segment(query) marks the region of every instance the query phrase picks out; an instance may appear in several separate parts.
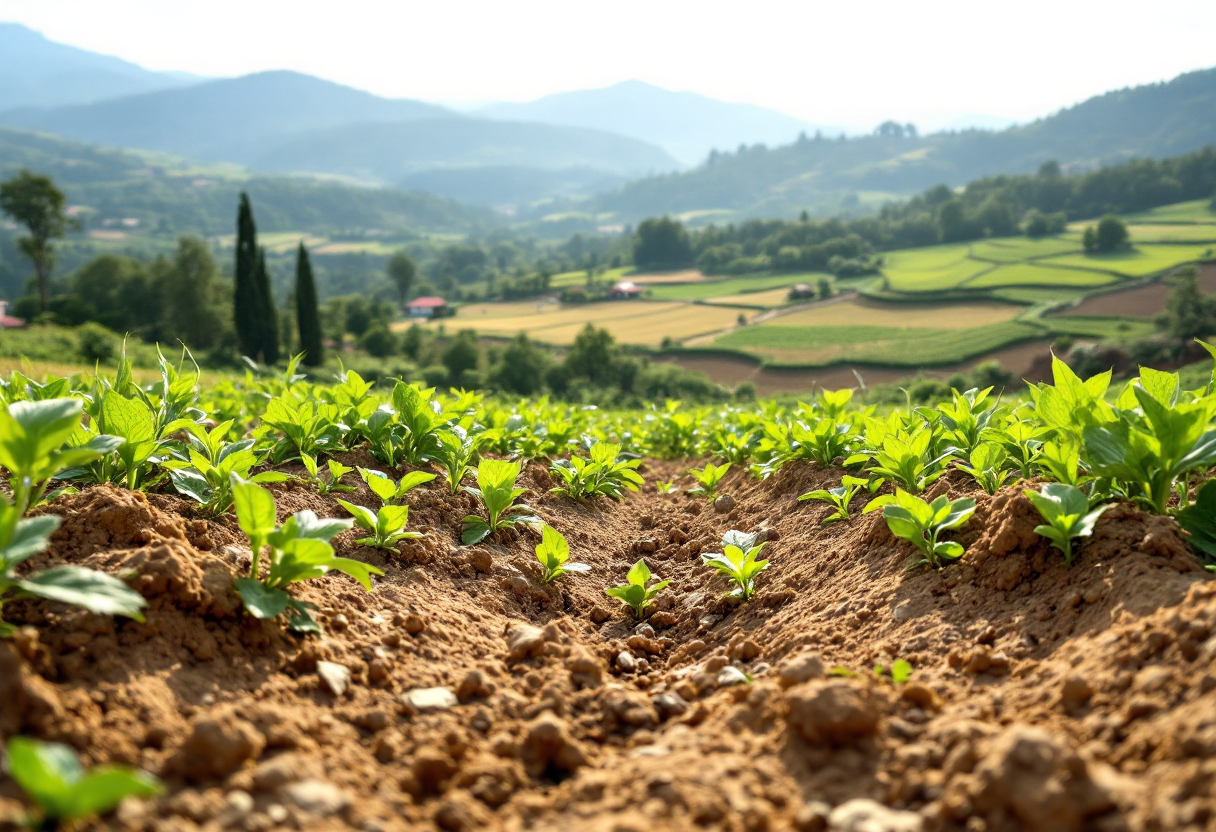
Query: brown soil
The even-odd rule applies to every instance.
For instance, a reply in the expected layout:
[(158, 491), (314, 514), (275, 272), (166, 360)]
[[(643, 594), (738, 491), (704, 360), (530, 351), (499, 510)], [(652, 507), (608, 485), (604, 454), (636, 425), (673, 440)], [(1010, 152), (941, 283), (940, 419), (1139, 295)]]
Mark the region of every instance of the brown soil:
[[(818, 388), (838, 389), (858, 386), (855, 370), (869, 386), (894, 382), (908, 378), (917, 372), (911, 368), (900, 368), (842, 365), (810, 369), (784, 369), (760, 366), (757, 362), (741, 357), (722, 355), (677, 354), (657, 357), (657, 361), (677, 364), (687, 369), (703, 372), (717, 383), (732, 387), (745, 381), (755, 384), (758, 395), (767, 396), (808, 392)], [(985, 361), (998, 361), (1017, 378), (1034, 382), (1050, 377), (1050, 339), (1016, 344), (958, 364), (929, 368), (922, 371), (927, 377), (944, 379), (954, 374), (966, 371)], [(1043, 375), (1044, 367), (1049, 375)]]
[[(7, 619), (26, 626), (18, 639), (0, 645), (0, 735), (23, 734), (72, 744), (90, 764), (114, 761), (141, 766), (165, 779), (169, 793), (149, 803), (131, 802), (89, 828), (123, 830), (795, 830), (1205, 830), (1216, 824), (1216, 592), (1170, 521), (1122, 504), (1107, 511), (1071, 569), (1033, 531), (1038, 516), (1015, 487), (991, 498), (960, 482), (934, 488), (978, 497), (978, 514), (956, 537), (969, 547), (964, 560), (943, 570), (905, 570), (911, 553), (875, 514), (820, 528), (825, 506), (796, 500), (806, 490), (839, 482), (840, 472), (793, 463), (762, 483), (735, 469), (725, 483), (734, 507), (646, 490), (621, 503), (578, 504), (552, 495), (546, 469), (533, 462), (524, 474), (532, 502), (593, 571), (544, 586), (536, 580), (530, 532), (510, 533), (491, 545), (458, 546), (459, 521), (473, 498), (448, 496), (436, 483), (412, 493), (411, 525), (427, 534), (389, 555), (356, 546), (349, 531), (335, 541), (341, 554), (375, 563), (388, 573), (371, 595), (342, 575), (311, 581), (296, 594), (320, 606), (326, 636), (303, 640), (240, 613), (231, 579), (248, 566), (249, 551), (233, 519), (197, 519), (187, 502), (100, 487), (57, 500), (51, 510), (65, 519), (49, 550), (29, 566), (76, 562), (123, 575), (150, 600), (146, 624), (102, 617), (28, 599), (6, 605)], [(751, 602), (734, 604), (699, 559), (730, 529), (764, 532), (771, 564)], [(603, 594), (639, 556), (672, 585), (640, 627)], [(276, 488), (280, 510), (343, 515), (332, 500), (293, 484)], [(916, 668), (911, 684), (876, 681), (870, 669), (898, 658)], [(677, 478), (685, 466), (654, 462), (647, 480)], [(15, 785), (0, 782), (0, 817), (17, 806)], [(856, 676), (824, 675), (840, 666)]]
[[(1075, 315), (1129, 317), (1150, 319), (1164, 311), (1167, 298), (1171, 287), (1168, 283), (1158, 280), (1147, 285), (1129, 290), (1099, 294), (1085, 300), (1076, 306), (1065, 310), (1064, 314)], [(1199, 285), (1202, 291), (1209, 294), (1216, 293), (1216, 266), (1207, 265), (1199, 267)]]

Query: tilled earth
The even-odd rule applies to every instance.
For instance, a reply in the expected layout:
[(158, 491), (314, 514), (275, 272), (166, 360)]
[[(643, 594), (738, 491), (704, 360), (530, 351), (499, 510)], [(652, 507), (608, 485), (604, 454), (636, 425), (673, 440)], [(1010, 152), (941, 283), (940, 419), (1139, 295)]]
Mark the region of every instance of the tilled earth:
[[(717, 504), (648, 489), (621, 502), (578, 503), (552, 495), (546, 468), (534, 462), (524, 471), (529, 500), (593, 571), (541, 585), (530, 531), (506, 532), (492, 545), (459, 546), (460, 518), (475, 505), (436, 482), (411, 492), (411, 527), (426, 533), (391, 553), (359, 547), (351, 530), (334, 541), (341, 555), (371, 561), (387, 571), (371, 595), (341, 574), (299, 585), (295, 593), (319, 606), (326, 635), (302, 640), (243, 614), (231, 585), (251, 556), (234, 518), (201, 519), (183, 499), (99, 487), (57, 500), (48, 510), (65, 518), (49, 549), (28, 567), (74, 562), (125, 576), (150, 602), (144, 625), (27, 599), (5, 605), (7, 620), (25, 625), (19, 637), (0, 646), (0, 737), (16, 733), (72, 744), (90, 764), (120, 762), (142, 767), (167, 782), (165, 797), (129, 802), (89, 828), (124, 830), (665, 830), (838, 830), (852, 832), (1055, 830), (1216, 830), (1216, 583), (1200, 568), (1172, 522), (1121, 504), (1105, 512), (1072, 568), (1032, 530), (1040, 519), (1016, 487), (989, 497), (962, 480), (940, 482), (933, 491), (978, 497), (977, 515), (957, 534), (968, 554), (946, 570), (906, 569), (912, 553), (875, 514), (821, 527), (827, 506), (796, 501), (805, 491), (838, 483), (841, 472), (792, 463), (764, 483), (732, 470)], [(771, 563), (753, 600), (739, 605), (700, 559), (731, 529), (762, 532)], [(671, 586), (639, 624), (604, 594), (640, 556)], [(344, 517), (337, 503), (290, 482), (275, 488), (282, 517), (301, 508)], [(873, 673), (901, 657), (915, 668), (911, 682), (898, 685)], [(15, 784), (0, 779), (0, 818), (20, 808)], [(650, 463), (647, 480), (677, 478), (686, 465)], [(374, 507), (376, 498), (361, 490), (353, 500)], [(356, 453), (345, 463), (372, 464)]]

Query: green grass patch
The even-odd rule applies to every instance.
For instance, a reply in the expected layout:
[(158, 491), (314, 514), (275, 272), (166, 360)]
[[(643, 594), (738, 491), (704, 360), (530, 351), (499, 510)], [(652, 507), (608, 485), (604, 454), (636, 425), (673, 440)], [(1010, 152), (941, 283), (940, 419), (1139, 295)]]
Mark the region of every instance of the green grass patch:
[[(552, 288), (564, 288), (576, 286), (585, 286), (587, 278), (586, 270), (576, 270), (562, 273), (552, 276), (550, 284)], [(634, 272), (632, 265), (617, 268), (610, 269), (596, 275), (597, 282), (616, 283)]]
[(1216, 214), (1211, 209), (1211, 200), (1203, 199), (1163, 206), (1123, 217), (1129, 224), (1152, 223), (1216, 223)]
[(770, 324), (741, 328), (715, 340), (714, 346), (742, 350), (756, 355), (775, 366), (818, 366), (849, 361), (896, 366), (913, 366), (955, 363), (1021, 341), (1041, 336), (1044, 330), (1030, 324), (1013, 321), (979, 328), (948, 330), (940, 329), (848, 326), (793, 327)]
[(1096, 287), (1115, 282), (1118, 278), (1110, 273), (1084, 270), (1077, 268), (1058, 268), (1036, 263), (1015, 263), (998, 267), (967, 282), (964, 288), (971, 289), (996, 288), (1017, 286), (1028, 287)]
[(1128, 230), (1133, 244), (1150, 243), (1216, 243), (1216, 224), (1190, 224), (1178, 225), (1156, 224), (1145, 224), (1141, 225), (1130, 225)]
[(886, 255), (883, 270), (893, 291), (912, 292), (938, 291), (953, 288), (984, 270), (991, 268), (991, 264), (969, 259), (969, 245), (961, 244), (907, 250), (892, 252)]
[(1013, 263), (1035, 258), (1052, 256), (1080, 250), (1081, 246), (1078, 241), (1060, 236), (1035, 239), (1024, 237), (1001, 238), (974, 243), (971, 247), (971, 258), (1002, 263)]
[(1186, 245), (1156, 245), (1146, 244), (1127, 251), (1096, 254), (1078, 254), (1056, 257), (1041, 262), (1045, 265), (1064, 266), (1080, 269), (1090, 269), (1111, 272), (1131, 277), (1142, 277), (1209, 256), (1208, 252), (1216, 251), (1216, 246)]
[(1128, 339), (1145, 337), (1155, 333), (1156, 329), (1152, 322), (1115, 317), (1075, 316), (1062, 315), (1042, 317), (1036, 320), (1055, 334), (1065, 334), (1079, 337)]
[(831, 276), (820, 273), (805, 273), (803, 274), (765, 275), (748, 276), (684, 284), (658, 284), (648, 287), (653, 300), (705, 300), (726, 296), (750, 293), (791, 286), (797, 283), (808, 283), (814, 286), (819, 279)]
[(1067, 303), (1078, 300), (1085, 296), (1086, 292), (1081, 289), (1059, 288), (1047, 286), (1016, 286), (994, 290), (990, 296), (994, 299), (1014, 303), (1032, 305), (1047, 303)]

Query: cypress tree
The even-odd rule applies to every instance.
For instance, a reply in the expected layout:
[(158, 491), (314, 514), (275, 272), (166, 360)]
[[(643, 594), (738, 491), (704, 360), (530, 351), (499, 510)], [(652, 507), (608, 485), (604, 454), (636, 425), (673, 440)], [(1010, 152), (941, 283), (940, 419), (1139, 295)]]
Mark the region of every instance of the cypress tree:
[(295, 298), (300, 349), (304, 354), (302, 364), (313, 367), (320, 366), (323, 362), (323, 346), (315, 283), (307, 250), (301, 240), (298, 248), (296, 276)]
[(265, 260), (265, 250), (259, 248), (256, 275), (256, 280), (259, 309), (260, 350), (263, 363), (270, 365), (276, 364), (280, 356), (280, 347), (278, 335), (278, 321)]
[(243, 354), (256, 360), (262, 345), (260, 316), (261, 312), (257, 280), (258, 252), (255, 223), (250, 202), (246, 193), (242, 192), (238, 211), (234, 279), (234, 323), (240, 349)]

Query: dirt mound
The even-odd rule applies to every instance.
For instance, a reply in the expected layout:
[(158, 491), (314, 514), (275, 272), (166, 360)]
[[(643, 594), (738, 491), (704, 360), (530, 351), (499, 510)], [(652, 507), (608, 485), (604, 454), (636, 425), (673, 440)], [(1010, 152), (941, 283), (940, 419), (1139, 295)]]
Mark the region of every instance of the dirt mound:
[[(340, 555), (372, 562), (387, 572), (372, 595), (341, 574), (304, 584), (295, 594), (317, 605), (325, 636), (304, 640), (241, 614), (231, 581), (249, 568), (249, 551), (232, 518), (204, 519), (184, 500), (99, 487), (57, 500), (50, 510), (65, 518), (49, 549), (28, 567), (75, 562), (122, 576), (149, 600), (146, 623), (100, 617), (30, 598), (5, 605), (8, 620), (29, 626), (0, 650), (0, 731), (69, 742), (91, 763), (121, 760), (164, 777), (169, 793), (156, 801), (128, 804), (93, 828), (132, 830), (270, 829), (801, 830), (1140, 830), (1208, 828), (1216, 808), (1216, 637), (1216, 586), (1196, 564), (1171, 521), (1119, 504), (1105, 513), (1071, 569), (1032, 531), (1038, 517), (1016, 487), (992, 497), (947, 480), (938, 489), (978, 499), (975, 518), (955, 536), (969, 548), (962, 561), (943, 570), (905, 570), (912, 552), (857, 500), (851, 520), (821, 527), (827, 506), (796, 499), (810, 489), (838, 484), (841, 472), (792, 463), (764, 482), (733, 469), (717, 504), (648, 488), (621, 503), (577, 503), (554, 495), (543, 465), (525, 470), (526, 499), (570, 541), (573, 558), (593, 569), (543, 586), (533, 554), (534, 531), (513, 531), (478, 546), (459, 546), (460, 517), (477, 508), (468, 494), (451, 495), (440, 479), (409, 493), (411, 527), (426, 533), (388, 553), (356, 546), (354, 530), (334, 540)], [(701, 560), (732, 528), (761, 535), (770, 564), (753, 599), (741, 605)], [(627, 618), (604, 593), (639, 557), (671, 585), (640, 623)], [(346, 514), (334, 500), (291, 483), (275, 487), (281, 515), (306, 508), (334, 518)], [(901, 657), (914, 667), (913, 681), (898, 685), (871, 672)], [(649, 462), (648, 479), (678, 479), (684, 466)], [(17, 805), (15, 787), (0, 783), (0, 815)], [(361, 483), (351, 501), (377, 505)]]

